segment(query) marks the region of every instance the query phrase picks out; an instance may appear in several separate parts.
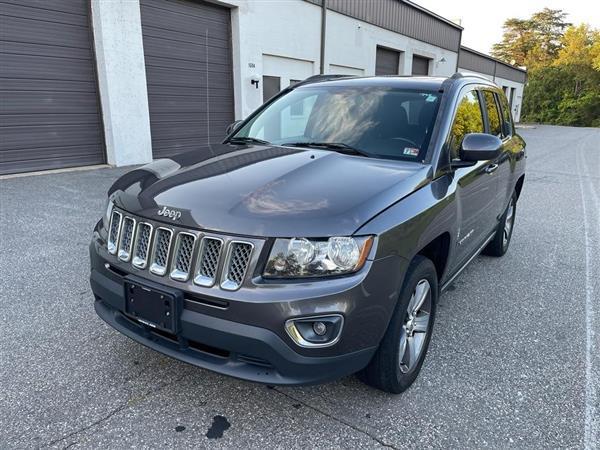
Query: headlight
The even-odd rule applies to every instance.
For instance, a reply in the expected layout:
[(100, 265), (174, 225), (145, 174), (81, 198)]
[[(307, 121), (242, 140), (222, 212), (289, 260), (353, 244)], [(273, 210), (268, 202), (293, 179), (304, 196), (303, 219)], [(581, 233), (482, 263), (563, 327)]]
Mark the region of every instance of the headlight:
[(321, 240), (310, 240), (305, 238), (277, 239), (274, 244), (267, 262), (263, 276), (267, 278), (291, 278), (314, 277), (344, 274), (355, 272), (362, 268), (371, 249), (374, 237), (333, 237)]
[(112, 197), (109, 197), (107, 201), (106, 207), (105, 210), (105, 215), (103, 218), (103, 225), (104, 229), (108, 230), (110, 223), (112, 212), (114, 205), (114, 203)]

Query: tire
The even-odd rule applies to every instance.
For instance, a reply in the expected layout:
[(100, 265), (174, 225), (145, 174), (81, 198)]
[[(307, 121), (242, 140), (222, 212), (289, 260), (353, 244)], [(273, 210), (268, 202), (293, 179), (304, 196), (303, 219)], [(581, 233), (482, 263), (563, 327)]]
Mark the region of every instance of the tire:
[[(362, 381), (371, 386), (389, 393), (398, 394), (408, 389), (418, 376), (428, 348), (435, 317), (435, 310), (438, 298), (438, 282), (436, 269), (432, 261), (418, 254), (413, 260), (408, 268), (403, 286), (394, 312), (388, 327), (378, 349), (367, 367), (357, 374)], [(413, 296), (419, 287), (419, 292), (428, 287), (429, 289), (415, 315), (409, 314), (409, 307), (417, 306), (418, 300), (413, 300)], [(415, 354), (410, 353), (411, 343), (413, 349), (418, 350)]]
[(491, 256), (500, 257), (507, 253), (514, 228), (514, 224), (516, 213), (516, 204), (517, 200), (516, 193), (513, 193), (510, 202), (499, 223), (495, 234), (493, 238), (490, 242), (484, 249), (482, 253)]

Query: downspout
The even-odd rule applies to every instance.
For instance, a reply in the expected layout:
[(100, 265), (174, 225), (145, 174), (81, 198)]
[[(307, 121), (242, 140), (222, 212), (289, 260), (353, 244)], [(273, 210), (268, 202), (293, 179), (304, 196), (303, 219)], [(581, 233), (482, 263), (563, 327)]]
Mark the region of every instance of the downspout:
[(322, 0), (321, 24), (320, 55), (320, 74), (325, 74), (325, 53), (326, 31), (326, 19), (327, 3), (326, 5), (327, 0)]
[(497, 65), (497, 61), (494, 61), (494, 65), (493, 80), (494, 84), (496, 81), (496, 77)]

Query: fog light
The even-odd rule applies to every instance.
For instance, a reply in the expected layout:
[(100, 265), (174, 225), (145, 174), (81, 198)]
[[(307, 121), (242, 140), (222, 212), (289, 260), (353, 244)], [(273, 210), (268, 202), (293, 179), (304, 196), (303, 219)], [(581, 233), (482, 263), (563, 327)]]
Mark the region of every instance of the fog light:
[(331, 314), (331, 315), (296, 318), (286, 321), (285, 326), (286, 332), (295, 343), (302, 347), (324, 347), (333, 345), (338, 342), (340, 338), (344, 320), (342, 315), (338, 314)]
[(327, 330), (327, 326), (322, 322), (318, 321), (313, 323), (313, 331), (319, 336), (324, 336)]

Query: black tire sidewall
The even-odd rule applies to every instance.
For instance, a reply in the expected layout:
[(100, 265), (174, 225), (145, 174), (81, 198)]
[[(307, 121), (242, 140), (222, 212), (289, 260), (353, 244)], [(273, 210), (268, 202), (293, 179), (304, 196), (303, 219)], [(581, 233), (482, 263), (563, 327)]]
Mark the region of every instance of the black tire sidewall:
[[(381, 383), (377, 383), (379, 388), (394, 393), (402, 392), (412, 385), (419, 373), (426, 355), (431, 338), (435, 319), (436, 307), (438, 300), (438, 283), (437, 274), (434, 264), (428, 259), (419, 255), (410, 264), (395, 310), (379, 348), (380, 356), (377, 361), (379, 365), (376, 369), (380, 377), (384, 378)], [(402, 373), (399, 364), (399, 355), (400, 337), (410, 299), (418, 282), (423, 279), (427, 279), (430, 283), (432, 299), (431, 313), (426, 339), (418, 361), (414, 368), (407, 373)]]

